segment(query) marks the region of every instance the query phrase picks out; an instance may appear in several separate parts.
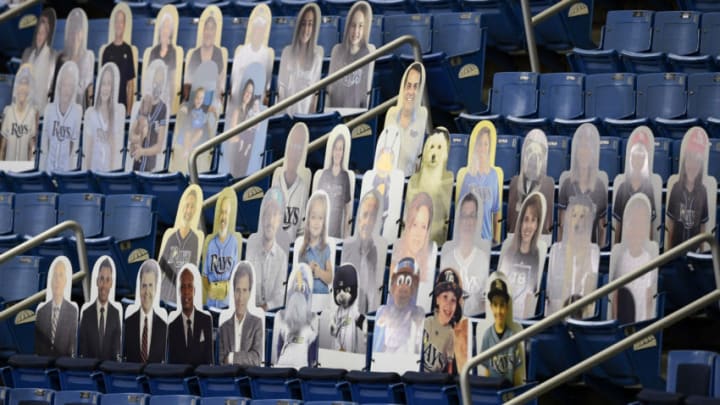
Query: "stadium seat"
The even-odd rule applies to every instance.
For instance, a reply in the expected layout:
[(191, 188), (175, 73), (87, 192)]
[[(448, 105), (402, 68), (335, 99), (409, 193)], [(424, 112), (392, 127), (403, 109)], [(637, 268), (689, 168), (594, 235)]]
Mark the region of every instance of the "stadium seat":
[(420, 13), (431, 13), (435, 14), (443, 12), (458, 12), (462, 10), (461, 0), (415, 0), (415, 5)]
[(198, 18), (190, 17), (179, 17), (177, 38), (176, 40), (176, 44), (184, 49), (186, 53), (191, 49), (195, 48), (197, 44)]
[(9, 367), (3, 368), (3, 379), (11, 388), (59, 389), (56, 373), (50, 372), (54, 364), (54, 358), (45, 356), (38, 356), (30, 354), (17, 354), (10, 357), (8, 360)]
[(511, 116), (520, 118), (536, 116), (538, 109), (538, 88), (539, 74), (531, 72), (499, 72), (494, 75), (492, 88), (490, 94), (490, 108), (488, 114), (480, 114), (478, 118), (492, 121), (499, 132), (503, 133), (512, 134), (504, 123), (504, 117)]
[(55, 32), (53, 38), (53, 49), (58, 51), (62, 51), (64, 47), (66, 19), (58, 18), (55, 24)]
[(449, 57), (465, 54), (483, 49), (482, 36), (481, 13), (477, 12), (454, 12), (450, 13), (433, 13), (432, 48), (432, 52), (443, 52)]
[(14, 82), (14, 76), (7, 74), (0, 74), (0, 117), (4, 112), (5, 107), (12, 103), (12, 98)]
[(442, 373), (432, 373), (408, 371), (403, 374), (401, 378), (404, 386), (405, 397), (407, 405), (419, 405), (430, 401), (435, 404), (455, 404), (458, 400), (458, 393), (457, 386), (450, 374)]
[(687, 116), (698, 119), (702, 122), (702, 126), (707, 130), (709, 137), (713, 138), (720, 137), (720, 74), (716, 73), (695, 73), (688, 75), (687, 90)]
[(720, 12), (704, 12), (700, 18), (700, 40), (699, 51), (697, 55), (682, 55), (670, 54), (667, 56), (669, 64), (674, 71), (689, 73), (700, 72), (708, 72), (717, 70), (718, 64), (718, 55), (720, 55), (720, 45), (716, 39), (720, 33)]
[(342, 18), (346, 17), (350, 9), (355, 2), (354, 0), (326, 0), (322, 3), (324, 3), (325, 9), (329, 15), (336, 15)]
[(547, 136), (548, 152), (548, 158), (547, 175), (554, 178), (555, 184), (558, 184), (560, 176), (564, 171), (569, 170), (570, 166), (570, 152), (571, 138), (563, 136), (557, 136), (552, 135)]
[(6, 182), (11, 190), (17, 193), (52, 192), (57, 191), (49, 174), (42, 171), (33, 171), (31, 172), (5, 172)]
[(221, 365), (217, 366), (209, 365), (202, 365), (195, 368), (195, 373), (198, 378), (198, 382), (200, 394), (203, 397), (250, 397), (250, 392), (249, 379), (245, 376), (243, 368), (238, 365)]
[(687, 10), (696, 10), (704, 12), (720, 11), (720, 5), (714, 0), (677, 0), (677, 4), (680, 9)]
[(498, 135), (497, 139), (495, 155), (495, 164), (502, 168), (504, 181), (505, 183), (509, 184), (513, 176), (518, 175), (520, 170), (520, 153), (522, 136), (513, 135)]
[(345, 379), (350, 383), (351, 395), (353, 401), (360, 403), (401, 403), (404, 392), (401, 378), (397, 373), (391, 372), (374, 372), (354, 371), (347, 372)]
[(3, 281), (0, 285), (0, 308), (5, 307), (15, 302), (23, 299), (39, 291), (39, 258), (34, 256), (15, 256), (0, 264), (0, 277)]
[(55, 360), (55, 367), (58, 371), (60, 389), (63, 391), (100, 391), (102, 388), (102, 377), (97, 371), (101, 361), (93, 358), (83, 358), (61, 357)]
[(336, 15), (323, 15), (321, 24), (319, 29), (318, 40), (318, 45), (322, 47), (324, 51), (324, 59), (329, 61), (333, 47), (341, 41), (340, 24), (340, 18)]
[[(374, 67), (373, 78), (373, 87), (380, 89), (380, 103), (390, 99), (398, 94), (399, 85), (401, 82), (404, 70), (398, 58), (395, 54), (387, 54), (376, 59)], [(379, 45), (382, 46), (384, 42), (380, 42)]]
[(628, 72), (641, 73), (654, 73), (667, 71), (669, 67), (666, 61), (666, 56), (670, 53), (683, 56), (697, 53), (699, 49), (699, 35), (700, 13), (689, 11), (660, 11), (655, 13), (653, 25), (652, 44), (649, 52), (639, 52), (623, 50), (620, 56)]
[(251, 402), (252, 405), (275, 405), (279, 404), (288, 405), (301, 405), (305, 403), (301, 400), (297, 399), (281, 398), (274, 398), (270, 399), (253, 399)]
[(44, 404), (51, 405), (55, 394), (54, 390), (42, 388), (13, 388), (9, 394), (9, 398), (6, 405), (17, 405), (32, 404), (39, 405)]
[(246, 16), (238, 17), (233, 17), (226, 13), (223, 18), (223, 22), (221, 40), (221, 46), (228, 50), (228, 56), (231, 61), (234, 56), (235, 48), (245, 42), (248, 19)]
[(53, 405), (68, 405), (93, 404), (98, 404), (101, 397), (101, 393), (96, 391), (64, 391), (56, 391), (53, 401)]
[(25, 193), (25, 194), (15, 194), (14, 225), (14, 233), (21, 236), (33, 236), (38, 234), (53, 226), (57, 223), (57, 208), (58, 194), (54, 193)]
[(197, 382), (197, 378), (193, 373), (193, 367), (187, 364), (150, 363), (146, 365), (143, 371), (148, 381), (148, 385), (150, 393), (153, 397), (157, 396), (174, 395), (193, 395), (199, 393)]
[[(499, 405), (506, 402), (506, 398), (511, 398), (520, 394), (537, 385), (537, 382), (533, 382), (516, 387), (512, 387), (504, 378), (478, 376), (470, 375), (469, 380), (472, 402), (486, 404), (495, 404)], [(530, 404), (537, 405), (537, 399), (529, 402)]]
[[(105, 361), (100, 364), (99, 368), (102, 374), (106, 394), (116, 394), (113, 399), (123, 404), (126, 399), (128, 403), (132, 403), (131, 399), (137, 399), (139, 403), (145, 403), (149, 398), (149, 394), (146, 399), (144, 395), (147, 393), (146, 378), (142, 373), (145, 365), (141, 363), (122, 362), (110, 361)], [(143, 396), (137, 394), (142, 392)]]
[(285, 368), (281, 367), (273, 368), (269, 368), (257, 366), (253, 366), (246, 369), (247, 376), (250, 377), (250, 383), (253, 400), (258, 399), (272, 399), (285, 398), (302, 399), (299, 380), (297, 380), (297, 371), (292, 368)]
[(573, 71), (589, 74), (621, 72), (624, 68), (618, 54), (622, 50), (634, 52), (646, 52), (651, 49), (652, 31), (654, 12), (643, 10), (616, 10), (608, 12), (605, 25), (602, 29), (601, 36), (601, 43), (599, 49), (588, 49), (574, 48), (572, 53), (568, 54), (568, 60)]
[(146, 405), (149, 401), (150, 396), (148, 394), (140, 393), (104, 393), (101, 398), (101, 403), (104, 405)]
[(52, 174), (52, 181), (56, 184), (58, 193), (88, 192), (92, 193), (99, 192), (100, 188), (93, 173), (87, 170), (82, 170), (78, 171), (54, 172)]
[(715, 285), (711, 255), (688, 253), (688, 255), (674, 260), (662, 266), (661, 273), (664, 276), (659, 279), (658, 291), (665, 292), (665, 308), (667, 314), (682, 307), (710, 292)]
[(414, 6), (413, 2), (404, 0), (368, 0), (371, 6), (374, 14), (391, 15), (403, 14), (410, 13), (416, 13), (417, 11), (416, 7)]
[(644, 389), (638, 393), (637, 398), (642, 402), (658, 403), (664, 401), (670, 401), (679, 397), (695, 395), (707, 397), (713, 395), (713, 382), (714, 364), (718, 356), (717, 353), (705, 351), (685, 350), (675, 350), (668, 353), (667, 380), (664, 392), (658, 389)]
[(680, 73), (658, 73), (652, 74), (639, 75), (637, 83), (637, 97), (636, 116), (651, 119), (658, 135), (677, 139), (681, 139), (689, 128), (699, 124), (698, 118), (686, 115), (687, 109), (687, 75)]
[(171, 403), (177, 405), (196, 405), (200, 404), (200, 397), (192, 395), (182, 395), (179, 394), (175, 395), (154, 395), (150, 397), (149, 405), (162, 405)]
[(522, 22), (517, 17), (513, 11), (510, 0), (462, 0), (462, 8), (467, 11), (480, 12), (482, 15), (482, 26), (487, 28), (489, 36), (487, 44), (505, 52), (513, 52), (525, 49), (525, 39)]
[[(708, 160), (708, 175), (713, 177), (716, 179), (720, 178), (720, 139), (710, 139), (710, 154)], [(717, 223), (717, 217), (716, 220)]]
[(14, 221), (14, 193), (10, 192), (0, 192), (0, 235), (6, 235), (12, 233), (13, 229)]
[[(404, 35), (411, 35), (415, 37), (419, 43), (422, 54), (432, 52), (432, 15), (428, 14), (395, 14), (393, 15), (385, 15), (384, 18), (383, 44), (386, 44)], [(393, 53), (398, 56), (402, 54), (412, 55), (412, 49), (409, 44), (394, 49)]]
[(600, 153), (599, 166), (600, 170), (606, 172), (609, 180), (612, 182), (616, 176), (622, 172), (622, 163), (620, 150), (621, 146), (621, 142), (620, 138), (612, 137), (602, 137), (600, 140)]
[(25, 24), (31, 14), (35, 17), (39, 16), (43, 8), (43, 4), (39, 2), (27, 8), (22, 12), (8, 17), (0, 26), (0, 37), (3, 38), (3, 46), (0, 52), (8, 58), (20, 58), (24, 50), (32, 41), (36, 24)]
[[(578, 2), (577, 8), (583, 6), (586, 12), (582, 12), (556, 13), (534, 27), (536, 40), (537, 44), (555, 52), (566, 52), (574, 47), (587, 48), (591, 48), (595, 46), (590, 37), (592, 25), (593, 13), (593, 1), (587, 1)], [(530, 0), (529, 3), (531, 15), (536, 15), (558, 2), (554, 0)], [(522, 10), (519, 2), (512, 2), (513, 9), (519, 21), (522, 21)]]
[(283, 48), (289, 45), (292, 43), (296, 18), (293, 14), (292, 16), (275, 16), (272, 18), (272, 22), (268, 45), (269, 47), (274, 49), (276, 64), (280, 59)]
[(450, 141), (447, 165), (447, 170), (451, 171), (455, 177), (459, 169), (467, 165), (468, 149), (470, 135), (466, 134), (460, 134), (454, 133), (450, 135)]
[(655, 146), (653, 164), (653, 172), (659, 175), (665, 185), (668, 179), (673, 172), (673, 148), (672, 150), (673, 141), (667, 138), (655, 137)]
[[(153, 43), (154, 29), (154, 18), (134, 15), (132, 27), (132, 43), (137, 47), (139, 62), (142, 63), (142, 60), (145, 49), (151, 47)], [(153, 13), (154, 16), (157, 13)], [(138, 68), (140, 72), (140, 67), (138, 67)]]
[(252, 400), (246, 397), (236, 397), (227, 396), (223, 397), (200, 397), (200, 405), (243, 405), (250, 404)]
[[(528, 354), (527, 377), (527, 381), (533, 381), (544, 380), (552, 377), (562, 371), (567, 369), (581, 360), (576, 346), (570, 336), (566, 324), (556, 324), (546, 329), (528, 340), (526, 350)], [(527, 321), (522, 321), (523, 327), (527, 328), (537, 321)]]
[[(591, 119), (586, 122), (593, 122), (597, 124), (604, 119), (627, 119), (634, 116), (636, 100), (635, 93), (635, 85), (636, 75), (628, 73), (602, 73), (600, 74), (593, 74), (585, 76), (585, 100), (584, 104), (585, 112), (585, 118)], [(602, 128), (600, 126), (598, 129), (602, 132)]]
[(93, 52), (97, 60), (99, 60), (99, 53), (102, 46), (108, 43), (109, 23), (109, 18), (92, 18), (88, 20), (88, 26), (87, 49)]
[(130, 171), (128, 172), (95, 172), (94, 174), (100, 189), (100, 192), (104, 194), (136, 194), (140, 193), (140, 187), (135, 172)]
[(298, 370), (297, 376), (300, 381), (300, 385), (303, 401), (341, 401), (350, 399), (350, 389), (349, 384), (343, 379), (347, 372), (345, 369), (303, 367)]
[(180, 172), (160, 173), (155, 173), (137, 172), (136, 175), (143, 194), (152, 195), (157, 199), (158, 213), (158, 219), (161, 224), (172, 226), (175, 222), (176, 215), (180, 198), (183, 192), (188, 186), (188, 179), (186, 175)]

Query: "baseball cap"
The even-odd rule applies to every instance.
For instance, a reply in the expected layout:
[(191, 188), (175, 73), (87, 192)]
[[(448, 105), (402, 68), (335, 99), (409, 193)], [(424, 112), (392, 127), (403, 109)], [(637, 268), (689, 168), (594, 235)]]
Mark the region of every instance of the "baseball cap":
[(409, 273), (415, 276), (419, 275), (417, 266), (415, 264), (415, 260), (411, 257), (405, 257), (398, 262), (394, 271), (393, 275), (401, 273)]
[(501, 296), (508, 300), (509, 302), (510, 298), (506, 284), (501, 278), (496, 278), (491, 284), (490, 289), (487, 295), (489, 300), (492, 300), (494, 296)]
[(460, 286), (460, 280), (457, 274), (452, 268), (447, 268), (439, 274), (435, 284), (434, 289), (432, 295), (438, 296), (444, 292), (451, 291), (455, 294), (457, 298), (461, 298), (463, 294), (462, 288)]

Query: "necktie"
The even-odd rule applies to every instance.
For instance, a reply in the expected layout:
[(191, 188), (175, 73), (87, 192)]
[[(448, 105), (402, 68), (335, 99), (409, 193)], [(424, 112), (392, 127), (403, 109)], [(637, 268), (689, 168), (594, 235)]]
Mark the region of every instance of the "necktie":
[(187, 325), (187, 329), (186, 346), (189, 347), (192, 339), (192, 331), (191, 320), (189, 319), (186, 321)]
[(58, 322), (60, 307), (58, 306), (53, 306), (52, 318), (51, 323), (51, 345), (54, 346), (55, 342), (56, 331)]
[(143, 363), (146, 363), (148, 359), (148, 330), (147, 317), (145, 317), (141, 341), (141, 359)]
[(99, 343), (100, 351), (102, 351), (102, 349), (105, 333), (105, 308), (100, 307), (100, 311), (99, 332)]

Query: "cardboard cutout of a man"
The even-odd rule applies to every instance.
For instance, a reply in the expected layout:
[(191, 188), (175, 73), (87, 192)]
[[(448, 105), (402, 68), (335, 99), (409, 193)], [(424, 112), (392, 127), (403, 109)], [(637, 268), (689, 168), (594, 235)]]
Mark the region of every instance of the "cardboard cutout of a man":
[(83, 306), (79, 329), (79, 348), (78, 353), (80, 357), (95, 358), (102, 360), (120, 361), (121, 357), (122, 311), (121, 305), (114, 300), (116, 273), (115, 265), (110, 256), (102, 256), (96, 261), (92, 274), (91, 297), (96, 298)]
[(160, 267), (157, 261), (149, 259), (142, 264), (138, 273), (138, 278), (136, 290), (136, 303), (128, 307), (125, 320), (124, 357), (126, 361), (139, 363), (160, 362), (165, 361), (167, 332), (167, 315), (165, 309), (161, 308), (159, 300), (160, 283)]
[(168, 363), (190, 364), (194, 367), (203, 364), (213, 364), (213, 336), (212, 317), (207, 313), (200, 310), (202, 298), (200, 276), (195, 264), (187, 263), (183, 267), (178, 275), (178, 290), (179, 309), (172, 314), (168, 331)]
[(78, 309), (76, 304), (70, 300), (72, 269), (69, 259), (63, 255), (54, 259), (50, 266), (46, 297), (46, 301), (38, 306), (35, 330), (35, 354), (43, 356), (73, 356), (76, 352), (78, 324)]

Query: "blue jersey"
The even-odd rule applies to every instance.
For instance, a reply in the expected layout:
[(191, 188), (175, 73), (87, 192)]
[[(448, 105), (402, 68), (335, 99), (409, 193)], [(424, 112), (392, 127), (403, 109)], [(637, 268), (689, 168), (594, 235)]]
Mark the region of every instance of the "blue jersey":
[[(229, 233), (224, 243), (220, 239), (218, 234), (209, 242), (203, 266), (203, 274), (207, 277), (209, 282), (229, 281), (233, 269), (239, 258), (238, 242), (236, 237), (233, 233)], [(215, 306), (228, 306), (228, 301), (227, 297), (223, 300), (219, 300), (208, 299), (208, 305)]]
[[(494, 377), (503, 377), (512, 383), (514, 379), (515, 370), (521, 366), (523, 361), (521, 348), (519, 344), (515, 346), (508, 348), (486, 360), (482, 363), (489, 371), (489, 376)], [(502, 338), (498, 336), (493, 325), (486, 330), (483, 336), (481, 344), (481, 350), (483, 351), (488, 349), (503, 340), (512, 336), (514, 333), (510, 328), (506, 328)]]

